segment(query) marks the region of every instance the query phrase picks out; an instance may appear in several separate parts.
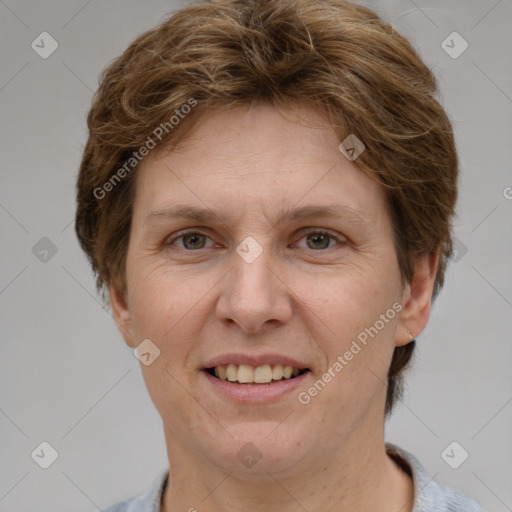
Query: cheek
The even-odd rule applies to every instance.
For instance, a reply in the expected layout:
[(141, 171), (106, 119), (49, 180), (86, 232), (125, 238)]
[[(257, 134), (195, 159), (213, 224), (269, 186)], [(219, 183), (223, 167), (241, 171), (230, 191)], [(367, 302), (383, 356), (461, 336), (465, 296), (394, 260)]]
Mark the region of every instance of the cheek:
[[(306, 391), (317, 408), (321, 409), (327, 423), (337, 426), (340, 416), (344, 417), (349, 427), (354, 429), (356, 424), (374, 404), (382, 400), (385, 393), (388, 370), (394, 348), (394, 332), (398, 316), (396, 309), (399, 296), (397, 285), (398, 275), (392, 271), (372, 273), (368, 268), (361, 272), (347, 273), (329, 281), (329, 296), (320, 301), (319, 297), (311, 297), (312, 302), (323, 303), (323, 307), (315, 311), (322, 321), (315, 320), (317, 333), (322, 332), (322, 336), (317, 336), (316, 340), (325, 356), (325, 367), (315, 384)], [(333, 436), (339, 433), (334, 427)], [(330, 329), (323, 328), (326, 324)]]
[[(325, 292), (322, 298), (318, 292), (310, 298), (312, 306), (316, 303), (316, 313), (324, 322), (315, 322), (325, 334), (322, 338), (322, 350), (326, 356), (327, 368), (336, 375), (330, 388), (337, 397), (335, 401), (340, 407), (350, 406), (357, 407), (358, 400), (369, 399), (375, 393), (380, 393), (387, 379), (387, 373), (394, 348), (394, 333), (398, 315), (401, 284), (399, 271), (394, 255), (391, 251), (385, 257), (373, 259), (367, 264), (342, 270), (322, 281)], [(329, 401), (334, 395), (329, 398), (327, 393), (324, 398)], [(338, 366), (332, 368), (337, 360)]]
[(307, 301), (312, 309), (317, 313), (334, 332), (337, 338), (347, 339), (346, 334), (354, 335), (372, 325), (387, 311), (400, 296), (400, 283), (398, 270), (393, 266), (375, 265), (373, 263), (340, 270), (322, 278), (318, 278), (308, 283), (308, 289), (303, 289), (303, 294), (308, 297)]
[[(202, 308), (198, 301), (205, 294), (204, 282), (192, 276), (181, 276), (174, 272), (167, 270), (162, 266), (141, 265), (133, 267), (133, 278), (130, 306), (133, 330), (140, 337), (150, 338), (167, 351), (177, 351), (180, 347), (175, 343), (170, 343), (169, 340), (182, 339), (184, 334), (188, 337), (195, 335), (189, 329), (197, 324), (191, 320)], [(186, 326), (188, 328), (187, 332), (183, 333)]]
[[(130, 305), (133, 332), (139, 341), (150, 339), (160, 350), (159, 356), (148, 366), (141, 365), (142, 374), (153, 402), (163, 418), (173, 418), (172, 425), (182, 424), (183, 428), (198, 416), (197, 404), (186, 390), (191, 372), (186, 365), (188, 354), (193, 350), (195, 341), (199, 336), (204, 323), (197, 316), (205, 314), (203, 302), (197, 302), (204, 294), (204, 281), (185, 276), (179, 277), (162, 267), (133, 267), (132, 298)], [(175, 415), (179, 409), (183, 414)]]

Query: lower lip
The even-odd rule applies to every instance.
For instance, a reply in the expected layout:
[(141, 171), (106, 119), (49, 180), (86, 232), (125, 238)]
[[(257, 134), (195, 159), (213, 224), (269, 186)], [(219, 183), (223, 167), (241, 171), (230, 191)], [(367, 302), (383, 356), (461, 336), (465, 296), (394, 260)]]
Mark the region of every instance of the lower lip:
[(212, 385), (217, 392), (232, 399), (242, 403), (260, 403), (274, 401), (293, 391), (305, 381), (309, 376), (311, 372), (309, 371), (290, 379), (277, 381), (267, 384), (242, 384), (235, 382), (225, 381), (213, 376), (206, 371), (201, 372)]

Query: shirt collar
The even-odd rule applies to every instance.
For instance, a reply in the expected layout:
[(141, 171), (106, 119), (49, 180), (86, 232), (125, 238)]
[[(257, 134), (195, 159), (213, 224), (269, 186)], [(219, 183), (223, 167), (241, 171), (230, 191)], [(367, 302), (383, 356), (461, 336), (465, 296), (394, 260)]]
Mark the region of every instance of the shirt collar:
[(405, 450), (391, 443), (386, 443), (386, 451), (391, 458), (403, 469), (411, 476), (414, 488), (414, 500), (412, 512), (427, 512), (431, 511), (442, 512), (447, 511), (482, 512), (482, 508), (478, 502), (461, 491), (438, 483), (429, 475), (424, 467), (417, 458)]

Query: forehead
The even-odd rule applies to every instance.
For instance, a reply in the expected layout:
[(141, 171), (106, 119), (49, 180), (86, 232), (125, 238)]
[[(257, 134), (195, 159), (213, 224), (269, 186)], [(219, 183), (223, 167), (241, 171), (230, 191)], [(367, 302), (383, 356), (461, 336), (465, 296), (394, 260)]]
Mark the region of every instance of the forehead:
[(267, 103), (252, 108), (246, 107), (203, 114), (192, 130), (172, 149), (162, 149), (147, 156), (138, 169), (135, 212), (137, 216), (145, 218), (174, 204), (187, 204), (204, 208), (221, 207), (235, 215), (262, 207), (265, 212), (278, 211), (280, 216), (293, 206), (339, 204), (349, 210), (358, 211), (369, 217), (385, 208), (383, 191), (380, 186), (340, 152), (338, 136), (327, 120), (325, 114), (310, 107), (291, 107), (278, 110)]

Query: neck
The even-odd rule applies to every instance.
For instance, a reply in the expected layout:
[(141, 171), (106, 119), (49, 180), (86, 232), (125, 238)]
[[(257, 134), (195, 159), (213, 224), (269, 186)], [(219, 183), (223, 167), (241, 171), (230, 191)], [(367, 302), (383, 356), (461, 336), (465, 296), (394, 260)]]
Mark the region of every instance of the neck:
[(401, 470), (385, 451), (383, 422), (377, 436), (374, 422), (370, 429), (363, 426), (351, 438), (338, 442), (336, 451), (330, 447), (325, 453), (305, 457), (301, 462), (284, 471), (277, 472), (265, 471), (242, 473), (220, 467), (177, 440), (170, 431), (166, 431), (166, 436), (170, 465), (169, 480), (163, 497), (161, 512), (193, 511), (202, 512), (219, 512), (248, 509), (252, 512), (295, 512), (302, 509), (311, 512), (358, 512), (362, 510), (380, 512), (411, 512), (414, 492), (411, 478)]

